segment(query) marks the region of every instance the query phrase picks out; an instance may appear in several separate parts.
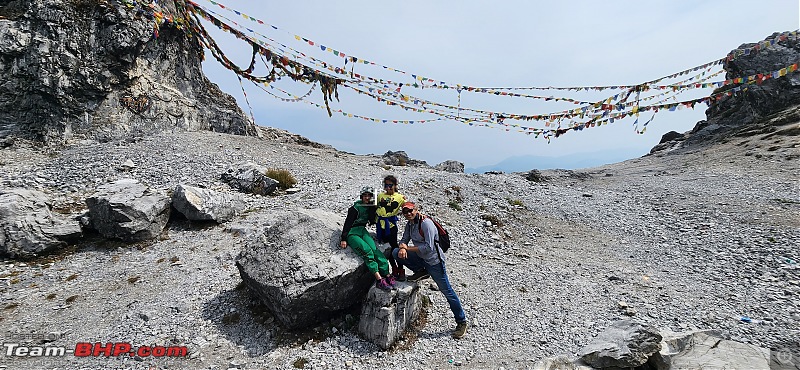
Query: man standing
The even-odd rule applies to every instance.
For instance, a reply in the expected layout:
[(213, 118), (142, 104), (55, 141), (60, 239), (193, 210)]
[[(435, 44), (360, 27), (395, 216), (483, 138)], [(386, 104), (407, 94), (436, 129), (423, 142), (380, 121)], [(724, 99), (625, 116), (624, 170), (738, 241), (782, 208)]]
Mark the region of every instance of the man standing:
[[(456, 322), (456, 328), (452, 335), (456, 339), (460, 339), (466, 334), (467, 322), (460, 300), (451, 286), (446, 272), (444, 254), (438, 244), (438, 231), (432, 220), (419, 212), (414, 202), (404, 202), (401, 212), (407, 221), (404, 232), (399, 244), (399, 249), (394, 249), (393, 254), (400, 268), (407, 266), (415, 273), (407, 279), (411, 281), (418, 281), (429, 276), (433, 279), (447, 300)], [(413, 241), (413, 246), (408, 245), (409, 241)]]

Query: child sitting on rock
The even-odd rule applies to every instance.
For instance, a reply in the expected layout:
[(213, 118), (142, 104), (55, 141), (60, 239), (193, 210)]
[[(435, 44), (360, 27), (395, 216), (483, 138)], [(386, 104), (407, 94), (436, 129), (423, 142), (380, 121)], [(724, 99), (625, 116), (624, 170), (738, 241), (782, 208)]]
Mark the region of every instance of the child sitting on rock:
[(376, 280), (376, 286), (383, 290), (390, 290), (395, 284), (396, 280), (389, 272), (389, 264), (387, 259), (384, 255), (377, 247), (372, 237), (365, 227), (369, 224), (374, 224), (376, 219), (376, 211), (375, 206), (372, 201), (374, 195), (374, 191), (372, 187), (367, 187), (362, 188), (359, 199), (349, 208), (341, 236), (340, 246), (343, 250), (349, 245), (365, 262), (368, 269), (374, 276)]

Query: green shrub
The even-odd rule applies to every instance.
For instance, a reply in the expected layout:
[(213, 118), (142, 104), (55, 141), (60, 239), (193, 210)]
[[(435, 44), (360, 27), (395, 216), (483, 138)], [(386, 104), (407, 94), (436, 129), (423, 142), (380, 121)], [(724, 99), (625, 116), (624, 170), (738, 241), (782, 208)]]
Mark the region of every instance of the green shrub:
[(448, 202), (448, 204), (452, 210), (461, 211), (462, 209), (461, 205), (455, 200), (452, 200)]
[(270, 169), (266, 172), (266, 176), (275, 180), (279, 183), (279, 187), (284, 190), (293, 187), (297, 182), (293, 176), (288, 170), (280, 169)]
[(508, 198), (508, 203), (513, 206), (518, 206), (523, 207), (524, 205), (524, 204), (521, 200), (517, 199), (512, 199)]

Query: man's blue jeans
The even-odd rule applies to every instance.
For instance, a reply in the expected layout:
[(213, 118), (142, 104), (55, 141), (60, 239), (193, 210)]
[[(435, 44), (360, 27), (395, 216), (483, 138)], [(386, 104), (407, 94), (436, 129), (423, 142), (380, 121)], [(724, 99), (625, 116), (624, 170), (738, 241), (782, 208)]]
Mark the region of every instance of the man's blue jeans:
[(399, 267), (407, 266), (415, 273), (424, 269), (428, 272), (437, 285), (439, 290), (443, 293), (449, 304), (451, 311), (453, 312), (456, 323), (461, 323), (466, 321), (466, 317), (460, 301), (450, 284), (446, 271), (445, 265), (441, 262), (435, 265), (429, 265), (414, 252), (407, 251), (407, 259), (402, 259), (398, 257), (399, 249), (394, 249), (392, 253)]

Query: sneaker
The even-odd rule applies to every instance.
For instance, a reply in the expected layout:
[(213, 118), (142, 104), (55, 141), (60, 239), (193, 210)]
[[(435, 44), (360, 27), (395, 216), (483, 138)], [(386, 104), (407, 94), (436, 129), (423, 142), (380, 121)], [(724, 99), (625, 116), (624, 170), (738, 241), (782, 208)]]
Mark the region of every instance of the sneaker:
[(393, 288), (392, 287), (386, 280), (386, 278), (379, 279), (381, 280), (376, 281), (376, 287), (377, 287), (382, 290), (387, 291), (391, 290)]
[(402, 282), (407, 280), (406, 274), (404, 268), (402, 267), (392, 268), (392, 273), (391, 275), (397, 280), (395, 281), (400, 281)]
[(467, 328), (467, 323), (466, 321), (461, 323), (457, 323), (456, 330), (452, 333), (452, 337), (455, 339), (460, 339), (466, 334)]
[(424, 269), (417, 272), (416, 272), (411, 276), (406, 279), (409, 281), (416, 282), (424, 279), (430, 277), (430, 274)]
[(394, 287), (397, 281), (395, 277), (391, 274), (389, 274), (384, 278), (389, 286)]

